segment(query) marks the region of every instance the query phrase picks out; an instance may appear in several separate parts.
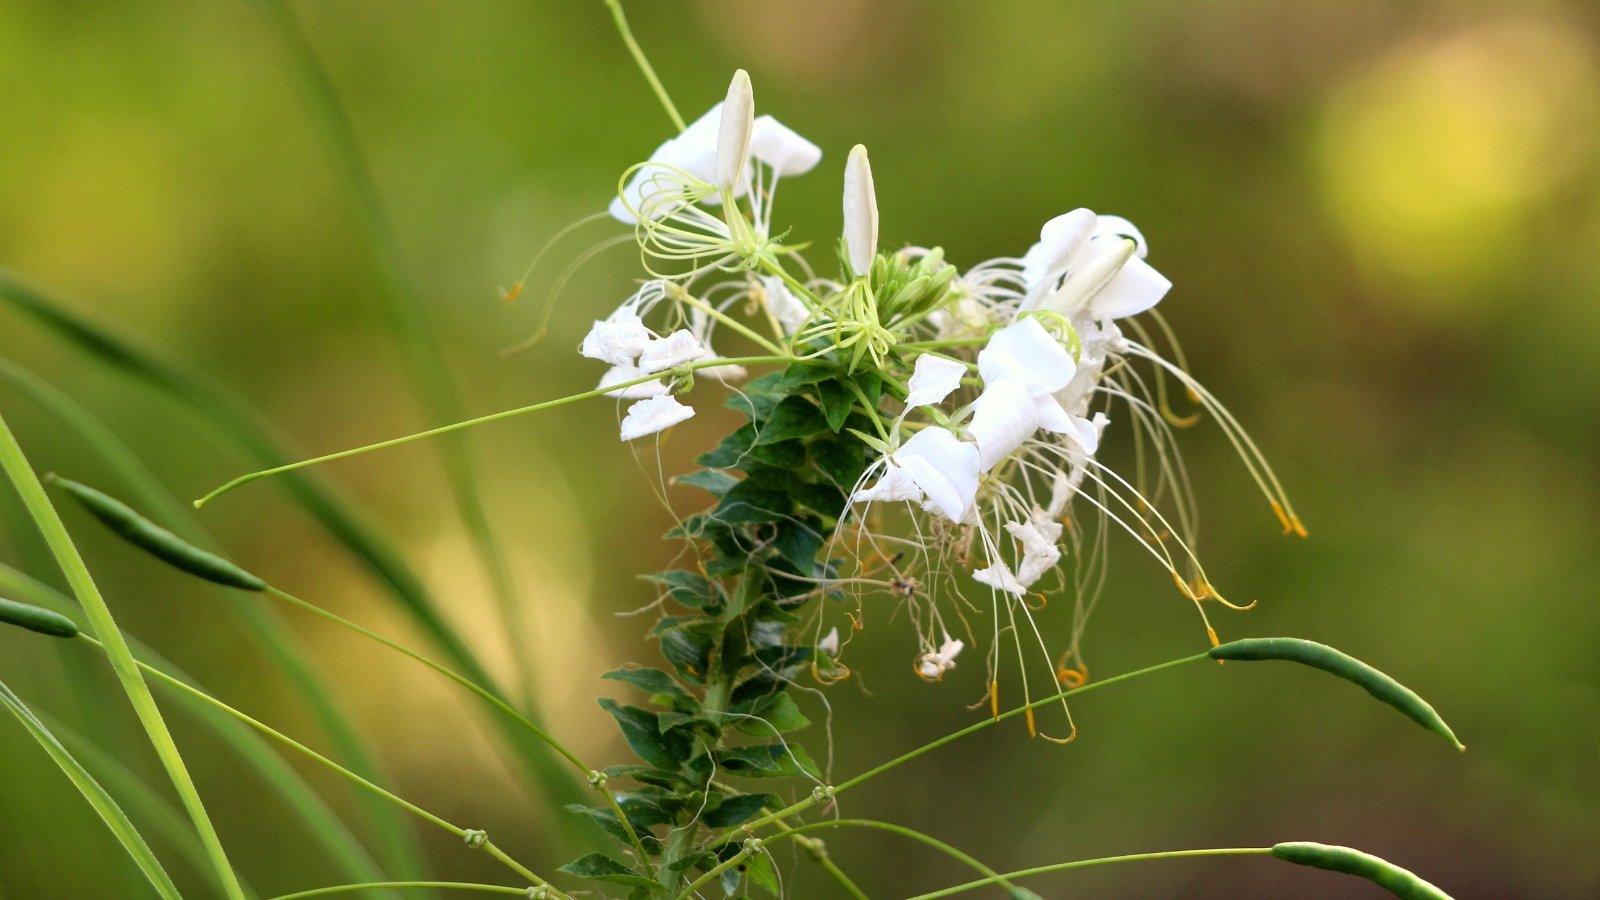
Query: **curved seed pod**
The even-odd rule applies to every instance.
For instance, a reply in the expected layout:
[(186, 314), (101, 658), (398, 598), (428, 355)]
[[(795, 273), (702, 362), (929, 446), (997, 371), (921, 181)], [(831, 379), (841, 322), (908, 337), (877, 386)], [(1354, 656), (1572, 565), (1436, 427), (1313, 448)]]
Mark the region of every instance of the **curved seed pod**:
[(1448, 894), (1411, 872), (1375, 856), (1347, 847), (1310, 842), (1284, 842), (1271, 847), (1272, 856), (1289, 862), (1353, 875), (1367, 879), (1384, 888), (1403, 900), (1451, 900)]
[(1425, 728), (1447, 739), (1460, 751), (1466, 749), (1432, 706), (1415, 693), (1384, 673), (1332, 647), (1305, 639), (1278, 637), (1244, 639), (1222, 644), (1208, 652), (1213, 659), (1246, 661), (1275, 660), (1292, 661), (1323, 670), (1360, 686), (1377, 699), (1395, 708)]
[(85, 485), (53, 475), (47, 479), (68, 491), (92, 514), (120, 537), (174, 566), (200, 578), (228, 586), (253, 591), (266, 590), (267, 582), (225, 559), (196, 547), (148, 520), (120, 501)]
[(18, 626), (36, 632), (56, 637), (68, 638), (77, 637), (79, 630), (77, 624), (69, 618), (51, 610), (2, 598), (0, 598), (0, 622)]

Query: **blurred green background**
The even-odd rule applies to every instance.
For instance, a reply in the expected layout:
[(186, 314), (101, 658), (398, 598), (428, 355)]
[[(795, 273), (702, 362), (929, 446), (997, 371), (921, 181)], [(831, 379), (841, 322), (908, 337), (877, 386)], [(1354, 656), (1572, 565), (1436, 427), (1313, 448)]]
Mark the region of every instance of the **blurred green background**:
[[(1591, 897), (1600, 892), (1600, 156), (1600, 29), (1592, 3), (1134, 2), (1111, 5), (830, 0), (811, 4), (634, 2), (635, 31), (687, 117), (719, 100), (733, 67), (750, 69), (760, 105), (825, 148), (823, 165), (780, 191), (778, 218), (826, 246), (838, 231), (839, 172), (852, 142), (872, 148), (885, 244), (941, 244), (958, 265), (1024, 250), (1046, 218), (1079, 205), (1132, 217), (1151, 239), (1153, 263), (1177, 284), (1165, 305), (1196, 372), (1252, 431), (1294, 495), (1312, 538), (1285, 540), (1220, 433), (1208, 424), (1181, 435), (1201, 499), (1207, 569), (1230, 596), (1260, 606), (1218, 621), (1225, 638), (1290, 633), (1329, 642), (1388, 670), (1432, 700), (1470, 748), (1464, 757), (1337, 681), (1286, 666), (1187, 668), (1083, 698), (1074, 746), (1029, 741), (1021, 725), (992, 730), (888, 775), (847, 798), (843, 812), (918, 826), (1002, 869), (1125, 852), (1309, 839), (1357, 846), (1411, 867), (1460, 897)], [(0, 4), (0, 263), (192, 362), (255, 404), (305, 452), (339, 450), (428, 425), (384, 317), (359, 225), (270, 24), (250, 2), (20, 2)], [(297, 8), (351, 115), (438, 342), (474, 414), (588, 389), (600, 368), (572, 352), (588, 323), (626, 296), (637, 258), (625, 248), (597, 255), (555, 303), (549, 338), (532, 353), (501, 355), (532, 332), (560, 268), (621, 227), (594, 222), (563, 241), (513, 305), (496, 296), (560, 228), (605, 206), (619, 173), (671, 130), (596, 3), (297, 3)], [(627, 660), (654, 661), (645, 618), (618, 618), (652, 597), (633, 575), (662, 568), (677, 549), (657, 539), (671, 518), (650, 496), (656, 471), (615, 440), (615, 405), (595, 402), (490, 426), (470, 438), (494, 525), (516, 563), (541, 703), (557, 731), (590, 758), (622, 763), (628, 755), (593, 696), (626, 694), (597, 675)], [(546, 872), (567, 858), (552, 833), (574, 823), (522, 788), (474, 706), (415, 666), (305, 616), (291, 615), (406, 797), (475, 828)], [(289, 685), (206, 589), (112, 541), (74, 510), (67, 516), (122, 623), (244, 710), (327, 747)], [(0, 894), (8, 898), (142, 896), (133, 868), (66, 781), (9, 717), (0, 723)], [(451, 500), (436, 446), (423, 443), (328, 468), (390, 530), (472, 642), (505, 674), (513, 654)], [(0, 307), (0, 349), (106, 421), (181, 499), (253, 467), (183, 409)], [(911, 632), (883, 603), (852, 650), (855, 679), (828, 691), (837, 778), (968, 723), (984, 686), (977, 658), (936, 687), (910, 678)], [(382, 631), (422, 642), (370, 579), (270, 482), (208, 506), (201, 518), (245, 566)], [(343, 880), (269, 792), (174, 706), (167, 709), (237, 865), (264, 895)], [(154, 786), (163, 778), (101, 661), (9, 630), (0, 635), (0, 676), (34, 705), (99, 742)], [(1102, 677), (1204, 648), (1193, 613), (1136, 545), (1114, 540), (1112, 582), (1086, 640), (1093, 675)], [(1227, 858), (1099, 869), (1039, 879), (1044, 896), (1377, 896), (1367, 885), (1266, 860)], [(833, 833), (830, 851), (874, 895), (932, 889), (968, 877), (946, 861), (888, 835)], [(116, 474), (23, 396), (0, 384), (0, 406), (40, 467), (117, 489)], [(663, 471), (677, 473), (734, 422), (702, 386), (698, 417), (665, 444)], [(0, 560), (61, 585), (6, 487)], [(444, 834), (419, 830), (432, 869), (455, 879), (500, 880), (491, 862)], [(814, 865), (791, 866), (793, 896), (830, 896)], [(312, 773), (336, 809), (357, 809), (346, 787)], [(175, 856), (174, 877), (202, 897), (204, 876)]]

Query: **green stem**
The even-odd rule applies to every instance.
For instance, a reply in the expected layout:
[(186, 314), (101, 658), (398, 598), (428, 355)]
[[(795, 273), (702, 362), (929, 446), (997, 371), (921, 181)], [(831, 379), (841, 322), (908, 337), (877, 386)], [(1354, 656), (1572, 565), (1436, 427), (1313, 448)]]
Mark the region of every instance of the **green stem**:
[[(380, 284), (384, 311), (405, 355), (413, 381), (432, 420), (449, 422), (463, 417), (465, 409), (423, 313), (418, 290), (402, 264), (402, 254), (379, 197), (376, 184), (336, 90), (293, 11), (284, 0), (260, 0), (294, 60), (295, 69), (326, 145), (345, 176), (340, 182), (349, 190), (350, 200), (360, 222)], [(490, 523), (467, 444), (457, 439), (442, 443), (441, 452), (458, 511), (489, 576), (492, 589), (515, 651), (520, 651), (526, 634), (514, 579)], [(533, 698), (533, 669), (524, 652), (514, 652), (521, 688), (530, 704)]]
[(363, 446), (287, 464), (236, 477), (197, 500), (193, 503), (198, 509), (217, 497), (243, 485), (261, 478), (393, 447), (432, 437), (605, 395), (632, 386), (687, 373), (691, 371), (712, 366), (774, 364), (790, 362), (789, 356), (751, 356), (696, 361), (636, 379), (518, 408), (490, 414)]
[(676, 127), (681, 132), (686, 128), (686, 124), (661, 83), (644, 53), (634, 38), (619, 0), (606, 0), (606, 4), (610, 9), (621, 38), (642, 73)]
[(313, 889), (277, 896), (271, 900), (302, 900), (339, 894), (392, 889), (427, 889), (471, 891), (517, 896), (525, 898), (529, 896), (527, 889), (478, 883), (428, 881), (394, 881), (339, 885)]
[(516, 721), (579, 770), (588, 774), (591, 782), (607, 801), (627, 834), (640, 858), (648, 867), (649, 858), (638, 836), (603, 777), (592, 771), (571, 751), (541, 727), (497, 696), (459, 673), (427, 657), (348, 619), (280, 589), (269, 585), (267, 589), (268, 594), (336, 623), (416, 661), (472, 692), (496, 709)]
[(775, 355), (783, 355), (783, 350), (757, 332), (722, 312), (712, 305), (694, 296), (676, 285), (672, 285), (670, 295), (699, 309), (715, 319), (721, 324), (747, 337), (763, 349)]
[(5, 469), (80, 601), (93, 631), (103, 638), (108, 659), (197, 830), (226, 893), (231, 900), (244, 900), (243, 892), (183, 759), (140, 672), (127, 644), (75, 545), (5, 420), (0, 415), (0, 466)]
[(1158, 852), (1108, 857), (1054, 864), (1015, 871), (981, 879), (933, 892), (918, 895), (908, 900), (932, 900), (953, 895), (1015, 878), (1107, 864), (1153, 860), (1211, 856), (1248, 855), (1271, 854), (1271, 848), (1215, 848)]
[(825, 871), (829, 873), (846, 893), (856, 900), (869, 900), (866, 894), (832, 861), (822, 840), (801, 834), (795, 834), (795, 829), (782, 822), (776, 823), (782, 834), (793, 836), (796, 841)]
[(737, 835), (808, 810), (819, 803), (909, 761), (959, 739), (1025, 713), (1030, 710), (1096, 689), (1189, 663), (1211, 659), (1206, 652), (1168, 661), (1057, 693), (1013, 709), (994, 717), (973, 724), (892, 759), (829, 789), (820, 788), (810, 796), (778, 811), (766, 815), (724, 832), (720, 840), (726, 842)]
[[(238, 720), (274, 740), (302, 754), (340, 776), (428, 822), (465, 840), (481, 834), (456, 825), (412, 803), (331, 760), (301, 743), (218, 699), (148, 664), (133, 659), (136, 668), (172, 688)], [(518, 874), (541, 886), (548, 883), (514, 860), (485, 838), (477, 846)], [(109, 646), (86, 634), (80, 634), (78, 638), (110, 654)]]
[[(785, 838), (799, 838), (807, 832), (836, 827), (865, 827), (891, 832), (924, 844), (951, 857), (986, 876), (985, 884), (998, 882), (1009, 887), (1008, 878), (958, 848), (911, 828), (877, 820), (857, 819), (838, 819), (806, 824), (789, 828), (764, 843), (768, 845)], [(675, 900), (682, 900), (690, 896), (699, 888), (713, 881), (725, 871), (743, 862), (755, 850), (748, 845), (732, 856), (706, 872), (687, 887)]]

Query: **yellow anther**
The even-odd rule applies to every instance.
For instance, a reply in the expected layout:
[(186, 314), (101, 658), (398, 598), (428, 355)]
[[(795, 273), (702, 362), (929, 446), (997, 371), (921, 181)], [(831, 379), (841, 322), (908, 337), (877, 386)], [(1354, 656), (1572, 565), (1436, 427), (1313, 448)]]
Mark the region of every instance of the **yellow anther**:
[(1212, 626), (1207, 625), (1206, 628), (1211, 645), (1214, 647), (1220, 646), (1220, 640), (1216, 631)]
[(989, 697), (992, 717), (998, 721), (999, 716), (999, 707), (998, 684), (998, 680), (991, 680), (989, 687)]
[(519, 281), (508, 289), (501, 288), (500, 292), (502, 300), (508, 303), (515, 301), (523, 291), (524, 286), (523, 282)]
[(1029, 707), (1025, 709), (1025, 716), (1029, 732), (1031, 737), (1038, 737), (1038, 732), (1035, 721), (1033, 708)]
[(1302, 538), (1307, 538), (1309, 534), (1297, 516), (1292, 511), (1289, 515), (1290, 521), (1295, 535)]
[(1283, 533), (1287, 535), (1295, 532), (1295, 526), (1294, 522), (1279, 501), (1272, 499), (1270, 503), (1273, 511), (1283, 528)]

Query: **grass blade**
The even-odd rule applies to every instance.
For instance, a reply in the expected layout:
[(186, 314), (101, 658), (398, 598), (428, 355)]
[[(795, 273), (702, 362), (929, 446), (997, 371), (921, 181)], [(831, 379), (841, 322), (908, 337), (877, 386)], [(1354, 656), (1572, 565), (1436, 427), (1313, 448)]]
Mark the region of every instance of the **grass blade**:
[(4, 417), (0, 415), (0, 467), (6, 471), (73, 588), (95, 633), (104, 643), (111, 666), (179, 794), (201, 838), (230, 900), (243, 900), (243, 894), (229, 860), (180, 753), (110, 611), (93, 578)]
[(178, 900), (180, 894), (159, 861), (138, 830), (112, 798), (50, 731), (4, 683), (0, 681), (0, 700), (17, 718), (85, 798), (127, 851), (129, 855), (159, 895), (167, 900)]
[[(183, 539), (206, 548), (217, 548), (215, 540), (195, 521), (191, 510), (169, 492), (118, 436), (68, 395), (13, 362), (0, 358), (0, 380), (42, 408), (68, 430), (76, 442), (110, 467), (138, 500)], [(380, 767), (361, 736), (350, 723), (355, 720), (339, 703), (327, 680), (307, 656), (302, 643), (270, 607), (231, 591), (217, 590), (225, 609), (238, 619), (245, 633), (260, 641), (274, 663), (282, 669), (336, 749), (352, 769), (377, 780)], [(387, 870), (414, 880), (426, 876), (425, 858), (413, 829), (388, 805), (358, 791), (357, 799), (375, 830)]]

